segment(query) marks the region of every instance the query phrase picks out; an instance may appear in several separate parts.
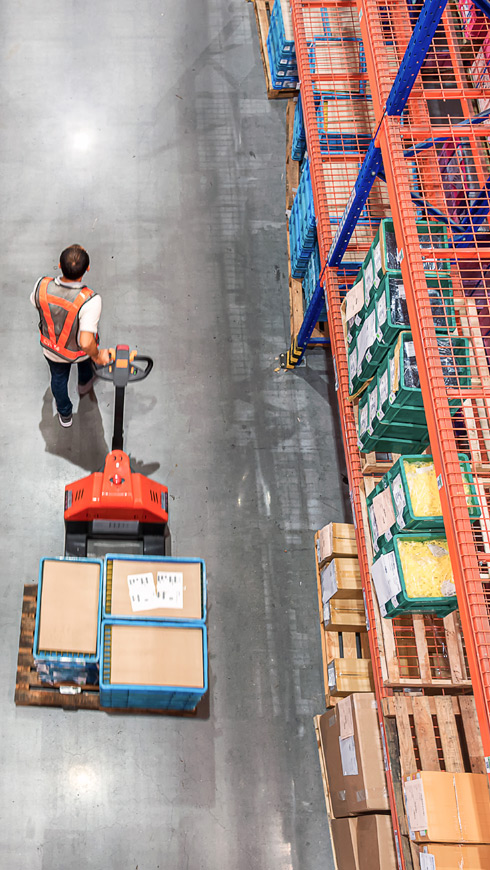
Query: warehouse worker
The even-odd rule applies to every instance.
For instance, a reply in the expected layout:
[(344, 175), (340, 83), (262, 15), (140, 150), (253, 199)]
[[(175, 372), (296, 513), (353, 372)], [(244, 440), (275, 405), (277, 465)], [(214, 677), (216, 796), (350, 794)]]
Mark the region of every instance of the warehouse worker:
[(78, 374), (78, 392), (81, 397), (93, 388), (96, 376), (93, 365), (106, 365), (109, 361), (109, 351), (98, 347), (98, 324), (101, 312), (101, 297), (83, 284), (81, 280), (90, 267), (89, 255), (79, 244), (73, 244), (61, 252), (59, 264), (62, 274), (56, 278), (42, 277), (37, 281), (30, 298), (40, 315), (39, 329), (41, 345), (51, 372), (51, 388), (55, 401), (61, 426), (68, 429), (72, 424), (72, 405), (68, 393), (68, 382), (72, 364), (77, 362)]

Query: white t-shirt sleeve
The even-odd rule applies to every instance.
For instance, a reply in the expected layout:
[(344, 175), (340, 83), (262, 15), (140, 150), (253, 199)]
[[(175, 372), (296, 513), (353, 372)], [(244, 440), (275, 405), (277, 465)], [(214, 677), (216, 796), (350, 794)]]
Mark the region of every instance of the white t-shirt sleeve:
[(95, 295), (82, 306), (79, 316), (79, 332), (89, 332), (96, 335), (98, 330), (98, 325), (101, 314), (102, 304), (101, 295)]
[(39, 278), (36, 282), (36, 283), (32, 292), (30, 296), (30, 301), (33, 306), (36, 307), (35, 296), (36, 291), (39, 284), (41, 280), (41, 278)]

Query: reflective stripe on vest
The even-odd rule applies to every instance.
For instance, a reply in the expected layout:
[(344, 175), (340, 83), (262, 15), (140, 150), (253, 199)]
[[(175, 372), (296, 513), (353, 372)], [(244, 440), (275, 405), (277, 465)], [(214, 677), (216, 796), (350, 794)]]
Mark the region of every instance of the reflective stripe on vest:
[[(67, 348), (66, 344), (69, 339), (75, 321), (83, 304), (94, 295), (93, 291), (87, 287), (82, 288), (73, 302), (68, 301), (63, 297), (47, 292), (48, 285), (54, 279), (50, 277), (43, 277), (39, 285), (38, 298), (40, 312), (48, 331), (47, 338), (40, 329), (40, 341), (43, 346), (68, 361), (75, 361), (79, 358), (87, 355), (84, 350), (73, 351)], [(55, 305), (68, 311), (61, 331), (57, 337), (50, 305)]]

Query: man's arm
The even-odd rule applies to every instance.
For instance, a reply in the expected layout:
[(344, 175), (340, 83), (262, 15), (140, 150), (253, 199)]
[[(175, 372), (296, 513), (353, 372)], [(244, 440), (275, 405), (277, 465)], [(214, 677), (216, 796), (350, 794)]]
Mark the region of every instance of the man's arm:
[(108, 349), (102, 348), (98, 348), (94, 334), (90, 332), (80, 331), (78, 343), (80, 347), (92, 360), (97, 365), (107, 365), (110, 361), (109, 353)]

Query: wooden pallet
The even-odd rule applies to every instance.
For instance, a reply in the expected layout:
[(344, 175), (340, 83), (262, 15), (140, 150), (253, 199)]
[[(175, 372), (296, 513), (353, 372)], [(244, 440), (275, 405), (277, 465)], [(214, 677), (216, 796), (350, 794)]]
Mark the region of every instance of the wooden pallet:
[(48, 686), (42, 683), (34, 666), (33, 653), (33, 646), (36, 614), (38, 586), (34, 584), (24, 585), (23, 601), (15, 693), (14, 699), (17, 706), (40, 706), (59, 707), (65, 710), (99, 710), (112, 714), (148, 714), (181, 716), (199, 719), (209, 719), (209, 691), (193, 711), (180, 711), (125, 709), (106, 708), (101, 706), (98, 686), (77, 686), (72, 683), (54, 686)]
[(334, 861), (335, 870), (338, 870), (338, 863), (331, 830), (331, 820), (334, 816), (332, 811), (332, 807), (328, 782), (325, 761), (325, 756), (321, 732), (319, 723), (320, 715), (314, 717), (314, 724), (319, 755), (320, 766), (322, 778), (327, 814), (327, 818), (328, 828)]
[(286, 212), (288, 216), (292, 206), (294, 198), (298, 188), (300, 175), (300, 161), (292, 159), (292, 147), (295, 109), (297, 102), (297, 97), (288, 99), (286, 111)]
[(320, 572), (315, 548), (315, 556), (318, 602), (322, 658), (322, 664), (324, 681), (325, 701), (327, 708), (336, 704), (340, 698), (351, 692), (362, 690), (369, 691), (374, 691), (374, 685), (371, 678), (369, 684), (360, 676), (361, 684), (366, 682), (366, 689), (360, 689), (357, 680), (353, 679), (352, 685), (348, 689), (341, 692), (331, 688), (329, 682), (328, 665), (335, 660), (357, 660), (370, 661), (370, 652), (368, 638), (366, 631), (353, 632), (349, 631), (330, 631), (325, 629), (323, 618), (323, 607)]
[(384, 731), (391, 770), (406, 869), (419, 868), (418, 852), (410, 838), (403, 796), (404, 776), (415, 774), (421, 770), (482, 773), (486, 772), (485, 761), (473, 695), (447, 696), (442, 695), (430, 696), (419, 694), (399, 694), (383, 699)]
[(273, 4), (273, 0), (253, 0), (256, 21), (261, 55), (264, 71), (267, 95), (268, 99), (286, 99), (297, 94), (297, 88), (291, 88), (277, 89), (273, 88), (272, 83), (268, 53), (267, 48), (267, 38), (269, 29), (270, 15)]
[(383, 476), (386, 472), (390, 470), (393, 465), (399, 458), (401, 454), (391, 454), (371, 452), (366, 454), (360, 454), (361, 458), (361, 471), (363, 475)]
[[(458, 612), (453, 613), (442, 620), (431, 615), (409, 614), (392, 620), (381, 617), (374, 588), (372, 595), (378, 645), (380, 653), (383, 681), (387, 687), (394, 687), (442, 689), (446, 691), (463, 691), (471, 687), (462, 631)], [(365, 476), (360, 491), (360, 499), (369, 566), (373, 558), (365, 495), (370, 493), (378, 481), (373, 477)]]

